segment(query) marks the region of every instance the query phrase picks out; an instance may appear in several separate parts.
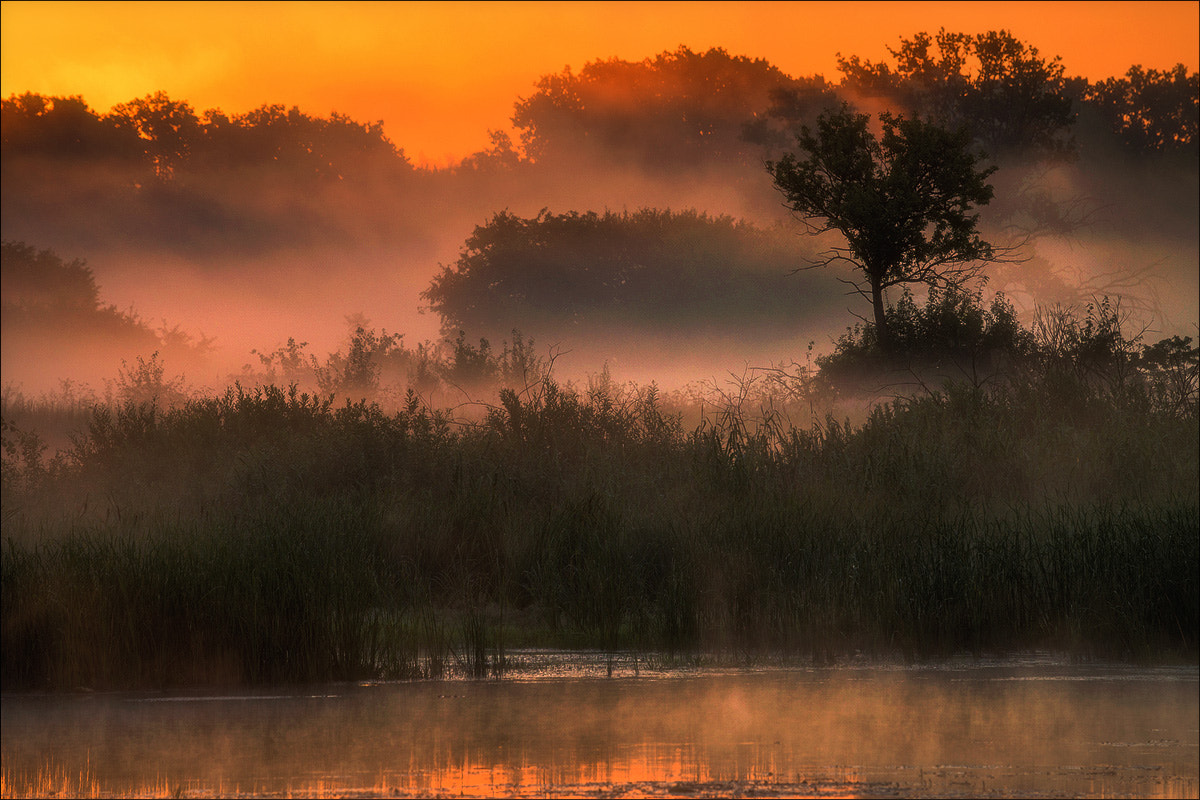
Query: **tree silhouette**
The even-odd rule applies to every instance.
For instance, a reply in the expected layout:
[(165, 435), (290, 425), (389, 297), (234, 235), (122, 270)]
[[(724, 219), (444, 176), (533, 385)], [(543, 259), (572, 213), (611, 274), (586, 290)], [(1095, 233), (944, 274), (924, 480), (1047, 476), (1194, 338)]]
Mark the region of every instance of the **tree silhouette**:
[(856, 56), (838, 60), (844, 76), (842, 88), (854, 94), (886, 99), (911, 116), (928, 117), (951, 129), (964, 124), (992, 154), (1036, 151), (1044, 155), (1069, 153), (1072, 144), (1068, 134), (1075, 119), (1060, 58), (1044, 59), (1036, 48), (1018, 40), (1008, 31), (991, 31), (976, 35), (947, 32), (944, 28), (935, 36), (920, 32), (911, 39), (902, 39), (899, 49), (889, 49), (896, 62), (894, 68), (885, 63), (864, 62)]
[(443, 332), (450, 338), (459, 328), (497, 337), (515, 328), (538, 335), (667, 326), (673, 330), (748, 331), (793, 325), (799, 307), (813, 300), (787, 292), (779, 266), (800, 257), (794, 238), (773, 230), (764, 230), (728, 217), (713, 217), (693, 211), (675, 212), (644, 209), (631, 213), (550, 213), (545, 209), (532, 219), (501, 211), (472, 232), (455, 264), (442, 267), (422, 296), (443, 320)]
[(871, 300), (878, 342), (886, 350), (892, 346), (885, 310), (885, 290), (896, 285), (920, 283), (958, 287), (977, 274), (980, 262), (995, 258), (993, 247), (978, 236), (973, 206), (987, 205), (994, 193), (987, 180), (995, 168), (976, 169), (980, 157), (969, 150), (970, 136), (964, 127), (952, 132), (928, 122), (881, 114), (882, 137), (878, 140), (869, 128), (870, 116), (851, 112), (845, 104), (842, 109), (820, 115), (815, 135), (805, 125), (796, 140), (807, 157), (803, 161), (790, 152), (766, 167), (791, 208), (809, 223), (811, 232), (840, 231), (848, 244), (833, 248), (818, 266), (846, 260), (864, 275), (862, 279), (849, 281), (858, 293)]
[(28, 307), (92, 311), (100, 306), (99, 290), (92, 271), (81, 258), (66, 262), (49, 250), (39, 250), (21, 241), (4, 241), (0, 247), (0, 282), (5, 310), (17, 307)]
[(381, 122), (362, 124), (335, 112), (328, 118), (312, 117), (296, 107), (286, 108), (281, 105), (265, 105), (250, 112), (230, 118), (215, 109), (207, 112), (200, 169), (265, 169), (300, 184), (365, 178), (379, 174), (394, 176), (410, 173), (413, 168), (401, 151), (384, 134)]
[(765, 111), (755, 111), (753, 118), (743, 125), (742, 138), (748, 143), (761, 145), (772, 153), (781, 153), (793, 142), (795, 132), (804, 124), (810, 124), (825, 110), (835, 106), (840, 102), (834, 86), (819, 76), (794, 79), (791, 85), (774, 89), (769, 93), (770, 105)]
[(512, 122), (519, 131), (526, 156), (535, 160), (577, 157), (580, 151), (600, 152), (658, 171), (692, 167), (706, 159), (735, 160), (752, 157), (742, 138), (743, 127), (768, 108), (772, 91), (792, 87), (795, 81), (765, 60), (734, 56), (719, 47), (700, 53), (682, 47), (639, 62), (612, 59), (589, 62), (577, 75), (569, 69), (540, 78), (537, 92), (517, 102)]
[(162, 91), (115, 106), (108, 116), (120, 127), (133, 131), (144, 144), (145, 156), (153, 166), (154, 172), (160, 179), (169, 180), (174, 176), (176, 170), (187, 160), (202, 133), (201, 123), (191, 106), (185, 101), (175, 101)]
[(93, 344), (101, 342), (146, 347), (157, 345), (159, 341), (154, 332), (136, 315), (119, 311), (115, 306), (103, 304), (92, 270), (80, 259), (65, 261), (51, 250), (40, 250), (23, 242), (4, 240), (0, 246), (0, 292), (4, 335), (15, 352), (27, 347), (35, 348), (55, 340), (69, 340), (74, 347), (83, 341)]
[(1091, 85), (1086, 92), (1085, 101), (1096, 107), (1113, 131), (1127, 147), (1139, 152), (1195, 152), (1200, 116), (1200, 72), (1188, 74), (1184, 65), (1178, 64), (1172, 70), (1162, 71), (1133, 66), (1123, 78), (1113, 78)]
[(55, 97), (26, 92), (0, 101), (0, 127), (6, 164), (12, 158), (50, 158), (63, 161), (86, 161), (95, 164), (113, 159), (133, 160), (141, 157), (141, 148), (136, 134), (130, 130), (124, 130), (109, 117), (98, 115), (90, 109), (81, 96)]

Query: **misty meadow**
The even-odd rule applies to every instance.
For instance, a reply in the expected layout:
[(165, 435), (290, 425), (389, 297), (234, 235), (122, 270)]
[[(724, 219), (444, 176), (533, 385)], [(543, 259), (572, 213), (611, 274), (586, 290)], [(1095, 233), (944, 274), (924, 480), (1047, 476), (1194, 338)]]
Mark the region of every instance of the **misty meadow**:
[[(1050, 652), (1080, 659), (1195, 663), (1200, 625), (1200, 426), (1197, 411), (1198, 74), (1131, 67), (1125, 76), (1091, 84), (1007, 33), (941, 33), (900, 40), (888, 63), (842, 58), (839, 80), (789, 76), (761, 59), (680, 48), (637, 63), (613, 59), (542, 77), (489, 148), (441, 171), (414, 167), (378, 125), (272, 105), (235, 117), (158, 93), (98, 113), (80, 97), (13, 96), (3, 101), (3, 688), (122, 688), (503, 675), (526, 647), (632, 653), (658, 664), (792, 660), (819, 664)], [(141, 293), (163, 297), (177, 315), (153, 322), (111, 300)], [(218, 326), (194, 328), (189, 308)]]

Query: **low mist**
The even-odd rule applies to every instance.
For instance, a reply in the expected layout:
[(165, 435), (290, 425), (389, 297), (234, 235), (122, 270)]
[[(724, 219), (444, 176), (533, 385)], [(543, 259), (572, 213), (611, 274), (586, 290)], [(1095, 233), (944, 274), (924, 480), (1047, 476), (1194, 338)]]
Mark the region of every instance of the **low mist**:
[[(198, 114), (182, 99), (156, 95), (98, 114), (79, 98), (14, 97), (4, 102), (3, 239), (87, 263), (99, 288), (98, 302), (138, 322), (159, 338), (122, 341), (93, 329), (16, 324), (6, 297), (3, 384), (31, 396), (56, 390), (65, 379), (100, 388), (134, 358), (160, 351), (168, 370), (197, 388), (218, 388), (292, 337), (319, 358), (345, 347), (357, 326), (401, 334), (407, 347), (454, 337), (456, 325), (433, 311), (424, 297), (436, 275), (459, 259), (471, 234), (503, 212), (524, 219), (570, 212), (632, 214), (647, 209), (729, 218), (794, 239), (793, 250), (773, 266), (772, 293), (794, 293), (795, 312), (789, 320), (746, 306), (742, 317), (713, 320), (666, 283), (640, 300), (636, 317), (614, 305), (567, 324), (549, 299), (535, 312), (486, 330), (463, 329), (469, 342), (487, 336), (497, 348), (518, 328), (568, 378), (610, 368), (616, 377), (672, 386), (805, 358), (810, 341), (818, 354), (871, 310), (850, 288), (848, 268), (807, 270), (838, 237), (807, 237), (775, 191), (763, 162), (795, 147), (794, 133), (824, 108), (849, 97), (863, 110), (910, 110), (909, 84), (868, 93), (850, 65), (842, 85), (788, 76), (761, 60), (682, 48), (642, 62), (592, 62), (577, 74), (546, 76), (528, 97), (515, 99), (514, 123), (521, 141), (493, 132), (493, 146), (444, 171), (416, 168), (378, 126), (271, 106), (231, 120), (215, 109)], [(1012, 255), (988, 268), (984, 297), (1003, 291), (1027, 319), (1042, 305), (1083, 306), (1107, 294), (1118, 298), (1133, 327), (1151, 336), (1196, 335), (1200, 309), (1195, 138), (1171, 151), (1133, 149), (1105, 125), (1096, 92), (1073, 90), (1050, 72), (1047, 83), (1087, 112), (1069, 130), (1077, 148), (1071, 157), (1052, 157), (1035, 146), (996, 148), (995, 201), (981, 212), (982, 232)], [(172, 120), (176, 138), (145, 138), (151, 121)]]

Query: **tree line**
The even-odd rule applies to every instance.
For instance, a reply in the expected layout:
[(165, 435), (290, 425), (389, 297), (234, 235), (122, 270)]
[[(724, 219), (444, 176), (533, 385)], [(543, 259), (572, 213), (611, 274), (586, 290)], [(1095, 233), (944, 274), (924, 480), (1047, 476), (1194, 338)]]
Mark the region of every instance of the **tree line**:
[[(994, 152), (1070, 149), (1073, 122), (1086, 124), (1117, 138), (1130, 152), (1193, 151), (1197, 140), (1197, 99), (1200, 75), (1179, 65), (1165, 72), (1133, 65), (1124, 76), (1093, 82), (1068, 76), (1060, 58), (1044, 58), (1035, 47), (1002, 30), (975, 35), (943, 31), (933, 36), (922, 32), (890, 49), (895, 64), (839, 57), (840, 83), (831, 83), (822, 76), (792, 78), (765, 60), (732, 55), (718, 47), (698, 54), (685, 46), (638, 62), (615, 59), (591, 61), (576, 74), (570, 69), (541, 77), (533, 94), (516, 100), (512, 121), (520, 142), (494, 131), (492, 146), (464, 160), (467, 167), (555, 159), (593, 146), (657, 168), (685, 167), (701, 160), (761, 160), (761, 145), (788, 145), (790, 131), (843, 101), (883, 100), (897, 112), (968, 126), (985, 147)], [(25, 92), (2, 101), (4, 159), (29, 157), (138, 163), (161, 180), (174, 180), (187, 173), (265, 165), (305, 179), (343, 180), (365, 170), (387, 169), (399, 176), (415, 169), (402, 150), (385, 135), (381, 122), (360, 123), (336, 112), (325, 118), (276, 104), (231, 116), (216, 108), (198, 112), (187, 102), (160, 92), (97, 113), (80, 96), (54, 97)]]
[[(274, 104), (232, 117), (216, 108), (202, 112), (161, 92), (96, 112), (80, 97), (14, 96), (0, 102), (6, 239), (80, 243), (67, 252), (87, 252), (88, 236), (170, 249), (246, 253), (274, 247), (373, 242), (396, 246), (429, 237), (429, 211), (443, 201), (475, 226), (455, 263), (440, 266), (421, 297), (440, 316), (448, 338), (462, 329), (497, 338), (517, 327), (540, 334), (597, 320), (735, 330), (754, 318), (777, 330), (817, 303), (812, 283), (783, 281), (788, 271), (816, 260), (812, 243), (719, 215), (646, 209), (618, 214), (545, 209), (532, 217), (503, 210), (516, 186), (560, 190), (587, 164), (635, 167), (669, 187), (706, 170), (718, 169), (719, 182), (776, 210), (785, 205), (822, 229), (848, 233), (847, 246), (832, 252), (860, 270), (855, 289), (871, 300), (879, 342), (887, 343), (886, 288), (972, 275), (997, 249), (978, 232), (978, 208), (987, 205), (1010, 228), (1020, 216), (1034, 230), (1075, 225), (1056, 197), (1014, 189), (1019, 162), (1123, 158), (1143, 161), (1176, 178), (1196, 175), (1200, 76), (1179, 65), (1166, 72), (1132, 66), (1125, 76), (1094, 82), (1068, 76), (1064, 65), (1003, 30), (974, 35), (943, 31), (902, 39), (887, 62), (839, 56), (840, 82), (817, 76), (792, 78), (768, 62), (713, 49), (699, 53), (683, 47), (637, 62), (609, 58), (541, 77), (533, 93), (516, 101), (512, 120), (518, 138), (492, 131), (492, 146), (441, 172), (416, 168), (377, 122), (363, 124), (336, 113), (324, 118)], [(860, 108), (881, 106), (882, 137), (876, 137)], [(836, 186), (871, 190), (855, 197), (830, 191)], [(785, 204), (762, 175), (765, 160)], [(1171, 204), (1172, 188), (1158, 202)]]

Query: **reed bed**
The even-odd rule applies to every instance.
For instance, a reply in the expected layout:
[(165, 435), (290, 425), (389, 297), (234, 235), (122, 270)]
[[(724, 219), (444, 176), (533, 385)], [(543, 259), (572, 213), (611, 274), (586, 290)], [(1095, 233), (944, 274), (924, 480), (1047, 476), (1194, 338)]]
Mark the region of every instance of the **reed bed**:
[(16, 423), (5, 422), (2, 664), (4, 688), (142, 687), (187, 684), (500, 675), (508, 648), (534, 645), (668, 653), (785, 654), (826, 663), (854, 655), (916, 659), (1048, 649), (1086, 658), (1195, 659), (1197, 655), (1200, 434), (1195, 410), (1157, 407), (1146, 394), (1113, 395), (1094, 383), (1057, 376), (988, 386), (961, 383), (875, 406), (859, 425), (828, 417), (798, 427), (765, 404), (712, 406), (690, 431), (654, 390), (600, 382), (582, 390), (545, 377), (520, 389), (503, 389), (474, 421), (456, 421), (410, 394), (395, 410), (267, 385), (193, 399), (169, 409), (132, 401), (98, 406), (70, 449), (46, 460)]

